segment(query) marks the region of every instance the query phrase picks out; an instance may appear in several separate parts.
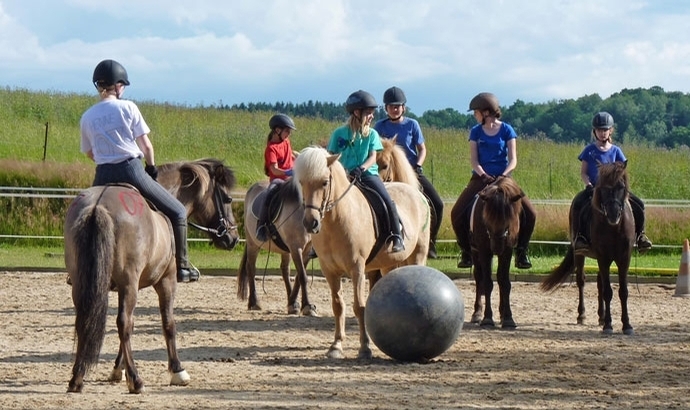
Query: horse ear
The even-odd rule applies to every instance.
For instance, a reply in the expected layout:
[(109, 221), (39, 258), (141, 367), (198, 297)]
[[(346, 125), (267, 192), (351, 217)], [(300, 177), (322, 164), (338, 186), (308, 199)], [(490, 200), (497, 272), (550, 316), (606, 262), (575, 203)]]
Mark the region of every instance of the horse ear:
[(327, 164), (329, 167), (336, 161), (340, 159), (341, 154), (335, 154), (327, 157)]
[(624, 162), (623, 160), (623, 169), (626, 169), (627, 167), (628, 161), (627, 158)]

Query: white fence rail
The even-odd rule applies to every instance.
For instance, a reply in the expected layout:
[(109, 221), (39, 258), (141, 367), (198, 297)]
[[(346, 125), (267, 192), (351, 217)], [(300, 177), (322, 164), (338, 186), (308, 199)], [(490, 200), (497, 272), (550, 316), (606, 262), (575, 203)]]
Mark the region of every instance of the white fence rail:
[[(66, 188), (21, 187), (0, 186), (0, 197), (23, 198), (48, 198), (65, 199), (74, 198), (82, 189)], [(682, 208), (690, 208), (690, 200), (652, 199), (644, 199), (645, 205), (647, 207)], [(530, 199), (534, 205), (546, 205), (569, 206), (572, 200), (567, 199)], [(11, 239), (50, 239), (63, 240), (62, 236), (17, 235), (10, 234), (0, 234), (0, 239), (4, 238)], [(234, 201), (243, 202), (245, 193), (243, 192), (232, 192), (231, 195)], [(567, 242), (551, 241), (533, 241), (531, 243), (540, 244), (567, 245)], [(444, 198), (444, 202), (447, 206), (454, 204), (455, 199)], [(667, 245), (655, 245), (655, 247), (661, 247), (676, 248), (679, 246)], [(200, 239), (190, 238), (191, 241), (206, 241), (206, 239)], [(439, 240), (439, 242), (456, 242), (453, 240)]]

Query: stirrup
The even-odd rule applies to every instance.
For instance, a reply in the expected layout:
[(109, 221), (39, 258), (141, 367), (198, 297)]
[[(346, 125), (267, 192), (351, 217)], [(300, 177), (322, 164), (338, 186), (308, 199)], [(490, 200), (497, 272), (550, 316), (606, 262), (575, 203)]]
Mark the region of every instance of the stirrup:
[(639, 252), (643, 253), (652, 248), (652, 243), (649, 239), (644, 232), (642, 234), (641, 232), (637, 238), (636, 243)]
[(404, 251), (405, 249), (404, 243), (400, 235), (396, 234), (391, 234), (389, 238), (389, 239), (392, 243), (391, 253), (396, 253)]

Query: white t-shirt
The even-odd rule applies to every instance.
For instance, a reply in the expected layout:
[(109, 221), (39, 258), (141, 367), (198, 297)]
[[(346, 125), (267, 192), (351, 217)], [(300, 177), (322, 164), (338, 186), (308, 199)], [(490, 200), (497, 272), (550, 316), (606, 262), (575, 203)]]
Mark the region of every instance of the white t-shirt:
[(80, 149), (84, 153), (92, 150), (96, 165), (118, 163), (133, 158), (142, 158), (143, 154), (137, 145), (135, 139), (151, 132), (135, 103), (128, 100), (111, 99), (102, 101), (92, 106), (82, 115), (80, 123), (81, 135)]

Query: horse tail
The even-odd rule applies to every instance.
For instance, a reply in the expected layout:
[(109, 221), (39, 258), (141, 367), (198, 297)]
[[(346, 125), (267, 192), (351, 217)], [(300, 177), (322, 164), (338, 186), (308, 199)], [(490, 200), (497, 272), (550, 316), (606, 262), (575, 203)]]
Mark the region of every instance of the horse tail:
[(565, 282), (569, 275), (573, 273), (575, 268), (573, 247), (569, 245), (567, 253), (560, 265), (553, 270), (541, 283), (540, 288), (545, 291), (553, 290), (557, 286)]
[(249, 285), (247, 263), (247, 257), (248, 251), (246, 245), (243, 254), (239, 267), (237, 279), (237, 297), (241, 300), (246, 300), (248, 296), (249, 291), (248, 289)]
[(84, 368), (84, 373), (96, 364), (101, 350), (105, 335), (108, 307), (108, 293), (110, 288), (111, 274), (115, 244), (114, 231), (114, 224), (108, 212), (103, 206), (95, 205), (84, 210), (75, 222), (75, 227), (76, 269), (76, 277), (72, 285), (78, 287), (73, 290), (76, 317), (75, 322), (75, 331), (78, 343), (77, 359)]

